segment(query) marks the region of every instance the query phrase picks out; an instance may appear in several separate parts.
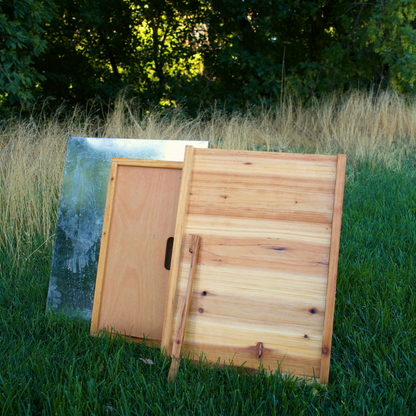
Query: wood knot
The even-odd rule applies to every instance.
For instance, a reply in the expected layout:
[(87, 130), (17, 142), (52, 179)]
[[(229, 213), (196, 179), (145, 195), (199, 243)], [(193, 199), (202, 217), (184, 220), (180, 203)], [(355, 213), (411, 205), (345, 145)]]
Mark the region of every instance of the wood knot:
[(322, 353), (323, 355), (327, 355), (329, 352), (329, 348), (327, 346), (323, 345), (322, 348)]
[(263, 344), (262, 342), (258, 342), (257, 344), (257, 348), (258, 358), (261, 359), (263, 354)]

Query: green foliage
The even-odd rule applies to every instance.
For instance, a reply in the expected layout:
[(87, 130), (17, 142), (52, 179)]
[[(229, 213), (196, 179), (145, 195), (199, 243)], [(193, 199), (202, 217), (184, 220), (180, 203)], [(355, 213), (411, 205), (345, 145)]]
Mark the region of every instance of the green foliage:
[(400, 93), (414, 93), (416, 77), (416, 4), (410, 0), (383, 0), (355, 2), (348, 0), (209, 0), (155, 0), (56, 0), (55, 13), (52, 21), (52, 1), (23, 0), (16, 2), (3, 1), (0, 17), (0, 40), (2, 65), (0, 69), (0, 99), (8, 104), (23, 103), (34, 97), (53, 97), (74, 106), (97, 97), (112, 105), (119, 89), (128, 87), (131, 95), (139, 98), (141, 102), (173, 106), (180, 102), (194, 116), (200, 107), (220, 106), (230, 111), (281, 99), (287, 94), (295, 94), (303, 100), (352, 89), (390, 88)]
[(87, 0), (62, 0), (57, 3), (57, 13), (50, 25), (46, 37), (49, 46), (47, 52), (38, 58), (36, 62), (36, 67), (44, 76), (44, 80), (41, 85), (44, 97), (54, 97), (60, 101), (64, 100), (73, 105), (84, 103), (89, 99), (99, 96), (106, 98), (114, 94), (124, 86), (123, 79), (125, 71), (136, 70), (135, 59), (135, 52), (138, 46), (138, 41), (133, 32), (136, 23), (128, 3), (122, 0), (91, 1)]
[[(169, 363), (157, 349), (129, 342), (119, 337), (90, 337), (86, 323), (44, 313), (53, 247), (44, 245), (27, 261), (16, 266), (0, 252), (0, 409), (2, 414), (115, 415), (174, 415), (314, 415), (413, 415), (416, 411), (416, 296), (415, 288), (416, 214), (416, 176), (414, 168), (405, 167), (399, 172), (365, 163), (348, 168), (345, 190), (332, 354), (329, 386), (308, 385), (277, 373), (269, 376), (262, 372), (253, 376), (233, 368), (208, 367), (202, 362), (196, 365), (187, 360), (182, 361), (176, 382), (172, 384), (167, 382)], [(32, 252), (42, 243), (40, 237), (27, 251)], [(154, 363), (149, 365), (144, 361), (149, 359)]]
[(64, 0), (59, 2), (57, 16), (50, 26), (47, 36), (49, 47), (47, 52), (37, 60), (37, 68), (45, 77), (42, 87), (44, 98), (51, 96), (60, 100), (65, 100), (72, 104), (84, 103), (92, 98), (99, 97), (105, 101), (114, 101), (117, 91), (129, 85), (131, 93), (139, 93), (142, 100), (157, 102), (169, 96), (169, 91), (180, 83), (180, 77), (186, 79), (195, 63), (194, 52), (190, 43), (190, 35), (197, 22), (199, 1), (193, 0), (178, 3), (166, 1), (154, 2), (139, 0), (132, 2), (121, 0), (80, 0), (74, 1)]
[(278, 25), (288, 12), (287, 8), (281, 1), (271, 0), (267, 2), (231, 0), (223, 1), (213, 0), (205, 15), (206, 23), (199, 33), (199, 43), (198, 48), (203, 58), (203, 66), (198, 83), (203, 85), (201, 97), (204, 103), (211, 104), (215, 101), (225, 102), (230, 109), (244, 106), (262, 98), (275, 98), (280, 90), (280, 75), (282, 71), (281, 57), (285, 46), (278, 41), (280, 37), (276, 31)]
[(52, 20), (53, 5), (51, 1), (23, 0), (16, 1), (4, 0), (0, 4), (0, 105), (6, 107), (18, 103), (24, 106), (28, 104), (33, 97), (38, 82), (44, 79), (33, 66), (33, 59), (46, 50), (46, 43), (44, 39), (45, 24)]
[(415, 2), (407, 0), (395, 0), (384, 3), (382, 0), (374, 9), (374, 12), (369, 22), (368, 33), (368, 41), (373, 44), (374, 52), (381, 56), (389, 71), (390, 84), (399, 92), (415, 92), (416, 70), (416, 6)]

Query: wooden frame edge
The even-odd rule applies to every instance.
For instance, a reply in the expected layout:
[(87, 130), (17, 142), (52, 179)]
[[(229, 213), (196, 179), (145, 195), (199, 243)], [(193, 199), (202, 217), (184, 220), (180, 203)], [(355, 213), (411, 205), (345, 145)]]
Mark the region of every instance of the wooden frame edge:
[(117, 158), (113, 158), (112, 161), (116, 161), (118, 166), (125, 166), (146, 167), (157, 168), (178, 169), (182, 169), (183, 166), (183, 162), (171, 161), (150, 160), (146, 159)]
[(174, 310), (176, 299), (177, 283), (178, 279), (183, 235), (184, 234), (185, 222), (188, 205), (193, 164), (194, 150), (193, 146), (185, 146), (185, 153), (180, 192), (174, 238), (174, 244), (172, 253), (171, 268), (169, 276), (168, 291), (168, 296), (166, 304), (164, 320), (162, 333), (161, 350), (170, 355), (171, 351), (171, 338), (173, 323)]
[(90, 333), (92, 334), (98, 332), (99, 317), (100, 313), (103, 283), (105, 266), (106, 262), (107, 254), (109, 231), (111, 223), (111, 218), (116, 182), (118, 164), (117, 160), (112, 159), (110, 173), (105, 210), (101, 240), (99, 258), (97, 270), (97, 274), (95, 288), (91, 322)]
[(336, 288), (337, 274), (339, 253), (341, 230), (343, 201), (345, 180), (346, 158), (346, 154), (339, 154), (337, 161), (336, 179), (335, 184), (334, 200), (333, 217), (331, 235), (331, 240), (328, 269), (327, 289), (322, 348), (322, 353), (319, 382), (323, 384), (328, 384), (332, 342), (333, 324), (334, 316)]

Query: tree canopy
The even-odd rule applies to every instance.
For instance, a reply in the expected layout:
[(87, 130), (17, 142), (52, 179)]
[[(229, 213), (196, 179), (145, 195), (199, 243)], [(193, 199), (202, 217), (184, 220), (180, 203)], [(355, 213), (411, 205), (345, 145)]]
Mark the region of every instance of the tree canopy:
[(74, 105), (96, 97), (109, 101), (122, 88), (129, 86), (130, 92), (144, 101), (168, 106), (180, 102), (191, 111), (217, 103), (232, 109), (267, 100), (277, 100), (286, 91), (305, 99), (351, 88), (391, 87), (400, 93), (416, 93), (416, 2), (409, 0), (330, 0), (63, 0), (58, 1), (2, 0), (0, 14), (0, 99), (3, 105), (22, 104), (35, 97), (54, 97)]
[(1, 0), (0, 5), (0, 105), (6, 106), (18, 103), (24, 105), (33, 99), (37, 84), (46, 79), (36, 70), (33, 59), (46, 51), (45, 26), (52, 20), (53, 4), (48, 0), (43, 1), (33, 0)]

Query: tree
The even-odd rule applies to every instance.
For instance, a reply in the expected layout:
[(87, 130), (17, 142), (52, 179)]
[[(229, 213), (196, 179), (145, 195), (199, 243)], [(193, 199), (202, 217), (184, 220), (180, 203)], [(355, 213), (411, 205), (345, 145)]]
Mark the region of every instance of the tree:
[(167, 103), (172, 99), (182, 100), (187, 94), (191, 92), (190, 100), (195, 94), (188, 89), (197, 76), (200, 59), (197, 48), (199, 44), (198, 38), (199, 34), (198, 27), (199, 23), (203, 21), (206, 4), (203, 0), (183, 0), (179, 1), (171, 0), (135, 0), (135, 11), (141, 24), (138, 28), (138, 34), (141, 40), (141, 45), (138, 51), (138, 57), (143, 66), (146, 86), (152, 95), (147, 95), (147, 99), (154, 99), (158, 102), (162, 100)]
[(59, 101), (67, 101), (71, 105), (84, 104), (90, 99), (100, 97), (105, 100), (117, 93), (124, 86), (132, 70), (136, 68), (136, 53), (139, 42), (134, 32), (138, 23), (132, 11), (129, 3), (123, 0), (60, 0), (57, 4), (57, 12), (47, 31), (48, 50), (36, 60), (36, 68), (44, 76), (44, 80), (41, 84), (43, 98), (53, 97)]
[(415, 92), (416, 70), (416, 30), (415, 26), (416, 18), (416, 4), (414, 1), (402, 0), (396, 0), (386, 1), (380, 0), (374, 7), (374, 11), (369, 22), (367, 31), (368, 41), (372, 44), (374, 52), (381, 57), (385, 70), (388, 74), (383, 73), (383, 76), (388, 76), (391, 85), (397, 92)]
[(34, 97), (37, 83), (44, 79), (34, 67), (33, 59), (46, 50), (47, 45), (44, 38), (45, 26), (51, 21), (53, 13), (53, 3), (49, 0), (42, 1), (32, 0), (3, 0), (0, 4), (0, 105), (4, 107), (18, 104), (27, 106)]
[(122, 0), (61, 0), (58, 5), (56, 17), (48, 28), (47, 39), (49, 47), (47, 52), (36, 60), (36, 69), (45, 76), (45, 81), (41, 83), (43, 97), (51, 96), (61, 100), (65, 100), (71, 104), (83, 103), (98, 96), (105, 101), (111, 101), (119, 90), (127, 86), (144, 101), (152, 101), (157, 104), (162, 100), (168, 103), (172, 92), (183, 80), (188, 78), (195, 66), (195, 52), (192, 42), (192, 31), (197, 21), (199, 0), (176, 1), (160, 0), (155, 1), (141, 0), (130, 1)]
[[(317, 95), (324, 92), (343, 91), (352, 87), (369, 88), (375, 85), (385, 87), (389, 86), (399, 92), (414, 92), (416, 56), (415, 3), (407, 0), (381, 0), (356, 2), (340, 0), (336, 2), (324, 0), (312, 2), (300, 0), (295, 0), (292, 5), (311, 21), (310, 30), (302, 30), (303, 35), (309, 40), (310, 55), (307, 59), (301, 60), (291, 68), (287, 81), (290, 87), (302, 96)], [(295, 25), (298, 30), (300, 23)]]
[(353, 87), (366, 88), (390, 86), (400, 92), (413, 92), (416, 79), (416, 4), (409, 0), (245, 0), (60, 0), (54, 20), (47, 26), (46, 40), (48, 44), (47, 53), (37, 55), (34, 68), (45, 77), (38, 88), (45, 95), (68, 101), (75, 106), (97, 96), (107, 101), (126, 85), (142, 101), (170, 105), (179, 102), (186, 105), (192, 114), (202, 106), (211, 106), (216, 102), (231, 110), (259, 103), (264, 100), (278, 100), (286, 90), (306, 100), (326, 93), (341, 92)]

